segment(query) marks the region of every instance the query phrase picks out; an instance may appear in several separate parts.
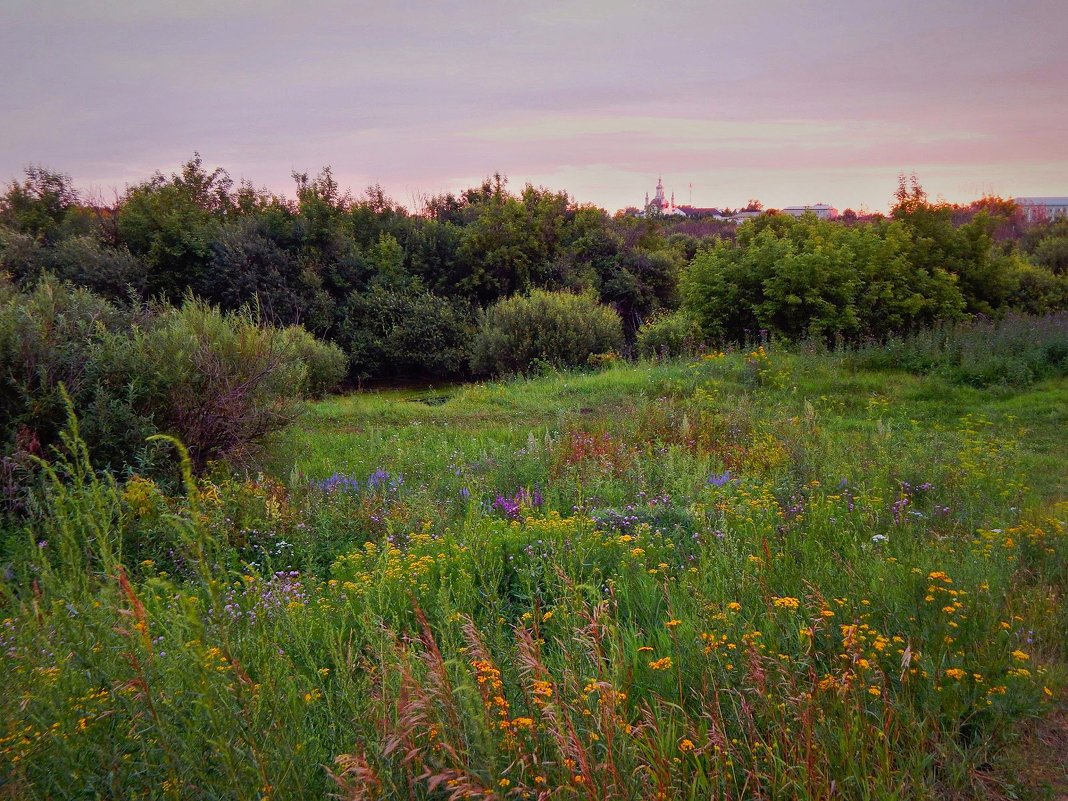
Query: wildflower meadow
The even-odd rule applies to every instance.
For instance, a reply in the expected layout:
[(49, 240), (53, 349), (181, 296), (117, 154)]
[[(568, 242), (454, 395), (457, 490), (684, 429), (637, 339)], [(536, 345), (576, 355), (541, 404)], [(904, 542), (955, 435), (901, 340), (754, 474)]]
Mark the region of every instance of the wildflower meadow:
[[(59, 447), (45, 459), (31, 514), (3, 530), (0, 593), (0, 798), (248, 799), (899, 799), (1039, 797), (1063, 777), (1035, 729), (1063, 714), (1068, 634), (1064, 595), (1068, 549), (1067, 379), (978, 386), (876, 364), (869, 354), (788, 352), (769, 345), (677, 361), (613, 362), (598, 370), (461, 386), (357, 393), (311, 403), (296, 425), (275, 436), (253, 470), (194, 472), (180, 441), (158, 440), (173, 455), (174, 481), (96, 471), (72, 415)], [(1036, 779), (1024, 769), (1034, 759), (1052, 761)]]

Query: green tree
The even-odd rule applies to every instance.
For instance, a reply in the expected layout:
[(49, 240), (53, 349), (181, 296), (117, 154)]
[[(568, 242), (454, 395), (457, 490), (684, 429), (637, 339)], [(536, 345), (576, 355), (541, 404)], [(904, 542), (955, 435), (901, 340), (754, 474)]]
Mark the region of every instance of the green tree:
[(79, 196), (74, 187), (70, 176), (39, 166), (31, 165), (25, 169), (23, 182), (12, 181), (6, 193), (0, 197), (0, 224), (27, 235), (38, 241), (50, 243), (71, 232), (84, 232), (88, 230), (87, 216), (80, 213)]
[(143, 260), (148, 268), (147, 288), (150, 294), (176, 300), (190, 288), (202, 286), (207, 279), (212, 247), (220, 232), (222, 220), (234, 209), (230, 191), (233, 182), (222, 168), (207, 172), (198, 153), (169, 179), (158, 173), (149, 180), (129, 189), (120, 204), (117, 220), (118, 236), (131, 252)]

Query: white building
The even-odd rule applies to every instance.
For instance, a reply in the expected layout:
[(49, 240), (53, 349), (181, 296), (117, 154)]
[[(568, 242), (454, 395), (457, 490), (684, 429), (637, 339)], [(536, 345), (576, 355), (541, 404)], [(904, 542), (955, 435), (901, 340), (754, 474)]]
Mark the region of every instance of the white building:
[(1060, 217), (1068, 217), (1068, 197), (1018, 197), (1012, 199), (1023, 212), (1028, 222), (1050, 220)]
[(736, 223), (741, 223), (761, 216), (765, 212), (757, 210), (758, 211), (740, 211), (731, 216), (729, 219)]
[(818, 203), (819, 204), (800, 206), (792, 206), (781, 209), (781, 212), (796, 217), (801, 217), (807, 213), (814, 213), (818, 218), (828, 220), (835, 220), (838, 216), (838, 210), (835, 208), (826, 204)]
[(674, 193), (671, 194), (670, 203), (665, 196), (665, 191), (662, 182), (662, 178), (658, 178), (658, 182), (656, 188), (654, 198), (650, 201), (648, 193), (646, 193), (645, 204), (641, 213), (642, 216), (687, 216), (685, 212), (678, 208), (675, 203)]

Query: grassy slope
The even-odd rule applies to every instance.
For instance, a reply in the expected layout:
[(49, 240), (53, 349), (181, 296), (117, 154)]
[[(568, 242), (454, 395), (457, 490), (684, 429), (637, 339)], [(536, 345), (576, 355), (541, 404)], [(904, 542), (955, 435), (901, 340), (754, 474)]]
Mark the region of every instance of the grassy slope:
[[(302, 423), (276, 442), (265, 468), (290, 482), (224, 477), (180, 499), (162, 499), (149, 482), (81, 487), (33, 532), (26, 560), (35, 588), (5, 597), (0, 662), (11, 689), (0, 698), (0, 777), (10, 772), (14, 798), (313, 798), (337, 790), (323, 766), (337, 766), (346, 798), (406, 797), (438, 776), (489, 800), (561, 787), (560, 797), (669, 798), (733, 797), (907, 799), (1008, 797), (998, 787), (1061, 782), (1053, 772), (1020, 780), (1019, 765), (1060, 758), (1041, 727), (1005, 766), (1014, 728), (1049, 711), (1065, 687), (1065, 512), (1067, 380), (1052, 381), (1020, 391), (971, 389), (893, 372), (856, 371), (843, 357), (775, 354), (766, 359), (738, 354), (695, 363), (619, 365), (605, 371), (418, 392), (380, 392), (333, 398), (312, 406)], [(541, 489), (548, 508), (530, 505), (511, 520), (489, 501), (522, 487)], [(307, 483), (339, 472), (355, 479), (355, 490), (316, 491)], [(127, 538), (124, 567), (98, 547), (119, 531)], [(388, 487), (366, 481), (379, 468), (390, 472)], [(69, 555), (95, 552), (83, 569)], [(729, 465), (734, 480), (709, 483)]]
[[(399, 390), (337, 396), (314, 405), (276, 451), (271, 465), (277, 473), (292, 465), (310, 477), (321, 478), (334, 472), (362, 474), (384, 464), (398, 470), (429, 475), (441, 465), (425, 459), (429, 453), (459, 452), (469, 456), (502, 448), (518, 447), (531, 436), (562, 430), (581, 420), (611, 429), (614, 421), (647, 399), (689, 391), (698, 381), (689, 365), (656, 366), (642, 363), (591, 374), (564, 374), (535, 379), (417, 391)], [(780, 388), (749, 389), (724, 370), (719, 389), (728, 402), (752, 404), (765, 414), (782, 413), (803, 414), (806, 401), (825, 411), (821, 422), (846, 437), (877, 425), (870, 411), (874, 400), (884, 404), (882, 418), (890, 424), (913, 421), (923, 428), (953, 426), (968, 414), (987, 419), (997, 427), (1022, 427), (1021, 464), (1038, 499), (1046, 502), (1068, 498), (1068, 440), (1068, 379), (1051, 379), (1021, 392), (1001, 387), (978, 389), (951, 384), (935, 377), (919, 377), (899, 372), (852, 371), (847, 360), (837, 358), (789, 356), (789, 380)]]

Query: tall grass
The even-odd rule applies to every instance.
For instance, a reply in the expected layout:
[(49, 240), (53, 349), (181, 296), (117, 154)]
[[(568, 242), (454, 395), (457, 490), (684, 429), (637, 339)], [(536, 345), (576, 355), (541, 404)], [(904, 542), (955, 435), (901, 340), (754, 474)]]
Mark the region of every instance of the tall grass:
[(979, 387), (995, 385), (1025, 386), (1045, 378), (1068, 375), (1068, 312), (1057, 312), (1038, 317), (1011, 313), (1000, 319), (978, 318), (965, 322), (932, 327), (904, 339), (894, 339), (884, 345), (872, 346), (861, 352), (860, 364), (870, 367), (899, 368), (922, 374), (939, 374), (953, 381)]
[(1068, 507), (1041, 503), (1030, 490), (1020, 423), (968, 414), (934, 421), (919, 403), (898, 404), (901, 382), (882, 376), (845, 374), (839, 357), (795, 357), (766, 351), (463, 388), (431, 406), (408, 394), (332, 399), (316, 407), (306, 431), (280, 444), (293, 468), (288, 483), (265, 476), (193, 478), (186, 463), (186, 494), (172, 498), (141, 477), (120, 486), (92, 471), (72, 422), (38, 502), (41, 512), (8, 555), (16, 575), (2, 584), (0, 643), (7, 692), (0, 694), (0, 792), (19, 798), (587, 798), (610, 799), (990, 797), (996, 762), (1019, 720), (1044, 713), (1064, 685), (1064, 586)]

